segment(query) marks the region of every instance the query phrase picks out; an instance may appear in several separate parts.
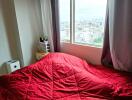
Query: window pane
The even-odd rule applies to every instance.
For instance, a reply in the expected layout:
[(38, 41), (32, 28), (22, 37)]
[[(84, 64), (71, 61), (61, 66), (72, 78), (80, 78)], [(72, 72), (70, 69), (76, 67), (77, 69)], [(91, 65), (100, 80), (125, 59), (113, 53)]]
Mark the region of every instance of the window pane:
[(61, 41), (64, 41), (69, 42), (70, 40), (70, 0), (59, 0), (59, 10), (60, 16), (59, 14), (60, 20), (60, 35)]
[(98, 47), (102, 46), (103, 42), (104, 30), (104, 25), (105, 21), (106, 11), (107, 0), (75, 0), (75, 41), (76, 43), (87, 44), (95, 46), (100, 46)]

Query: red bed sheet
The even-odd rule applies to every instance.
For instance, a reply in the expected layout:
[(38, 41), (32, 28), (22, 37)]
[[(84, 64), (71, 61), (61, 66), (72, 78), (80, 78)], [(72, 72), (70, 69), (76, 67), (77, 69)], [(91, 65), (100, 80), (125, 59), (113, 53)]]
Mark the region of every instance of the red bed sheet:
[(0, 76), (0, 100), (119, 100), (123, 99), (124, 100), (128, 99), (132, 100), (132, 75), (131, 73), (119, 72), (109, 68), (102, 66), (96, 66), (85, 63), (87, 62), (77, 57), (62, 53), (51, 53), (36, 63), (16, 71), (8, 75), (6, 75)]

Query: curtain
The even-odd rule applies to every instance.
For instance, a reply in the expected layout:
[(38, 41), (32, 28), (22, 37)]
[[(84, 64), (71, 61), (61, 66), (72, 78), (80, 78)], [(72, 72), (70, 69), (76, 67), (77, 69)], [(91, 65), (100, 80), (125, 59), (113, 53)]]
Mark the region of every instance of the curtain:
[(109, 14), (108, 9), (107, 7), (107, 11), (106, 22), (105, 29), (104, 33), (105, 31), (104, 38), (103, 51), (101, 59), (101, 63), (106, 66), (110, 67), (114, 66), (113, 65), (111, 57), (110, 50), (109, 36)]
[(53, 33), (54, 47), (55, 52), (56, 51), (60, 51), (60, 33), (59, 29), (60, 31), (59, 26), (59, 0), (51, 0), (51, 3), (52, 15), (53, 29)]
[(105, 30), (104, 44), (102, 56), (101, 60), (103, 65), (110, 66), (111, 66), (118, 70), (127, 71), (132, 72), (132, 44), (131, 46), (132, 40), (132, 8), (131, 3), (132, 5), (132, 0), (108, 0), (108, 9), (106, 25)]
[(43, 29), (43, 34), (48, 36), (48, 39), (50, 46), (51, 51), (54, 52), (59, 51), (59, 26), (58, 22), (59, 24), (58, 20), (59, 22), (58, 13), (58, 8), (57, 10), (58, 5), (57, 1), (59, 0), (40, 0), (41, 8), (42, 19)]

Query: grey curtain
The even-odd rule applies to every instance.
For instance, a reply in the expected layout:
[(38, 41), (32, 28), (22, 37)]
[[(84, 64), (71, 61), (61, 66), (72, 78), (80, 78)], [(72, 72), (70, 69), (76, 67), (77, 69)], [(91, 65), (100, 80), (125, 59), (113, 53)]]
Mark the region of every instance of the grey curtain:
[(59, 25), (59, 0), (51, 0), (51, 4), (52, 16), (53, 32), (53, 37), (54, 51), (56, 51), (56, 52), (60, 51), (60, 38)]
[(106, 23), (105, 32), (104, 44), (102, 56), (101, 60), (103, 65), (114, 67), (115, 69), (119, 70), (132, 72), (132, 37), (132, 0), (108, 0), (108, 6), (107, 19)]

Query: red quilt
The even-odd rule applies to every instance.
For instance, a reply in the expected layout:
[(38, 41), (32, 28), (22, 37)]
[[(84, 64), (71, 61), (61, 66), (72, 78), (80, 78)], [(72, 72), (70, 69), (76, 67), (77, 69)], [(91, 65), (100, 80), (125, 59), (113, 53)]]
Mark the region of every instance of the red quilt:
[(100, 66), (95, 66), (88, 64), (83, 60), (77, 57), (62, 53), (51, 53), (36, 63), (16, 71), (8, 75), (0, 76), (0, 100), (118, 100), (122, 99), (124, 100), (127, 98), (132, 100), (131, 95), (132, 97), (132, 75), (131, 73), (127, 73), (115, 71), (106, 67)]

